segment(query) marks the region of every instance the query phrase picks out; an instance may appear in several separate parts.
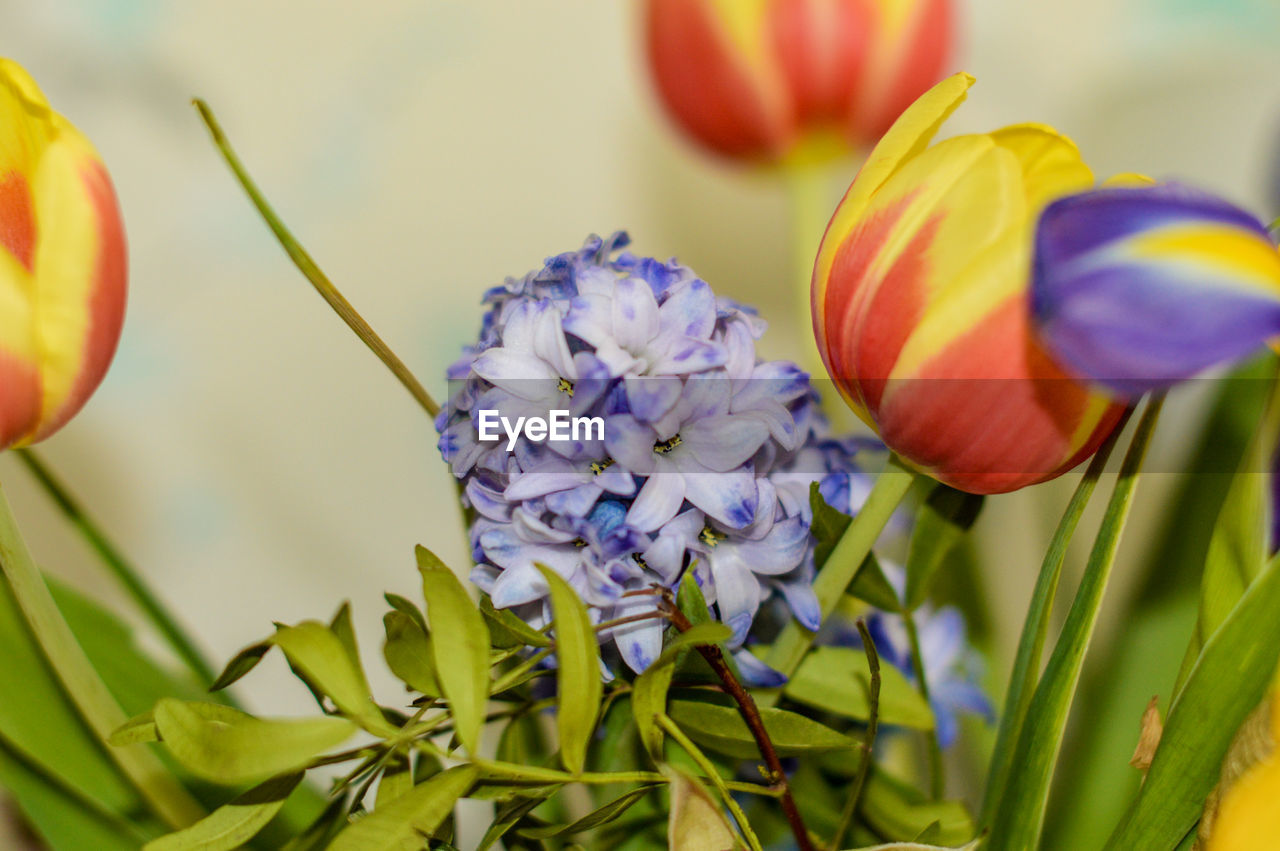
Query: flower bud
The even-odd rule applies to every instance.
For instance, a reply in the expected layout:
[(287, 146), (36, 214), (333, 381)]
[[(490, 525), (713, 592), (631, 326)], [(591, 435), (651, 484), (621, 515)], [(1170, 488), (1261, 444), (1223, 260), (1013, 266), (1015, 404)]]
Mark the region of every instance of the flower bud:
[(788, 155), (808, 135), (856, 147), (872, 143), (903, 110), (942, 75), (953, 37), (952, 0), (646, 0), (647, 60), (663, 105), (677, 124), (702, 146), (729, 158), (775, 162)]
[(46, 438), (68, 421), (82, 406), (100, 382), (114, 354), (123, 321), (126, 284), (126, 266), (124, 236), (116, 199), (106, 170), (91, 144), (62, 116), (53, 112), (34, 82), (18, 64), (0, 58), (0, 380), (0, 449), (33, 443)]
[(941, 124), (964, 99), (973, 78), (961, 73), (942, 82), (911, 106), (884, 136), (849, 189), (829, 225), (814, 267), (812, 306), (818, 345), (830, 374), (850, 406), (906, 461), (951, 486), (975, 493), (1005, 492), (1057, 476), (1091, 455), (1117, 422), (1122, 409), (1065, 374), (1032, 334), (1029, 306), (1030, 250), (1035, 219), (1049, 200), (1091, 185), (1094, 178), (1071, 141), (1042, 125), (1017, 125), (986, 134), (961, 136), (928, 146)]
[(1177, 184), (1106, 187), (1060, 199), (1046, 208), (1036, 234), (1033, 300), (1038, 333), (1054, 356), (1075, 374), (1105, 386), (1118, 395), (1135, 397), (1150, 390), (1162, 389), (1216, 365), (1243, 359), (1280, 334), (1280, 257), (1264, 225), (1255, 216), (1209, 194)]

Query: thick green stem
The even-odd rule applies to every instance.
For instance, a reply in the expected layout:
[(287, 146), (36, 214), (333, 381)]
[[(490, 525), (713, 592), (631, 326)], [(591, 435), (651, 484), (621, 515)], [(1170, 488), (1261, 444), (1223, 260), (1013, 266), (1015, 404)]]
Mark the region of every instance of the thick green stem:
[(980, 827), (989, 826), (999, 799), (1004, 792), (1012, 765), (1015, 747), (1039, 676), (1042, 656), (1065, 556), (1079, 522), (1131, 413), (1130, 408), (1095, 455), (1069, 501), (1044, 557), (1021, 634), (989, 769), (986, 790), (979, 820)]
[(1013, 758), (1013, 768), (997, 802), (987, 851), (1022, 851), (1038, 847), (1055, 764), (1059, 754), (1075, 690), (1131, 505), (1142, 465), (1163, 401), (1163, 396), (1152, 397), (1136, 429), (1109, 502), (1065, 624), (1030, 703)]
[[(918, 474), (908, 469), (894, 456), (879, 475), (870, 494), (843, 534), (815, 579), (813, 587), (824, 620), (834, 610), (893, 514), (910, 489)], [(766, 662), (789, 678), (795, 672), (815, 637), (815, 633), (792, 621), (784, 629), (772, 646)], [(778, 702), (780, 692), (761, 692), (758, 702), (763, 706), (773, 706)]]
[[(811, 328), (811, 281), (816, 257), (826, 225), (832, 211), (827, 194), (827, 179), (829, 172), (822, 163), (798, 162), (790, 165), (785, 172), (788, 194), (793, 280), (797, 332), (802, 341), (804, 366), (808, 369), (818, 371), (822, 369), (822, 363)], [(837, 398), (829, 401), (841, 405)]]
[(32, 474), (53, 501), (99, 556), (102, 562), (135, 602), (203, 687), (211, 685), (218, 675), (158, 597), (153, 593), (139, 574), (34, 450), (25, 449), (17, 451), (17, 456)]
[(109, 736), (128, 719), (95, 670), (57, 607), (39, 570), (26, 547), (6, 498), (0, 488), (0, 569), (8, 583), (33, 635), (66, 693), (89, 728), (124, 776), (137, 790), (149, 808), (170, 827), (177, 829), (193, 823), (203, 815), (201, 808), (149, 750), (135, 747), (116, 748), (107, 743)]
[(426, 412), (433, 418), (439, 413), (440, 407), (408, 368), (345, 298), (293, 236), (259, 190), (230, 144), (212, 111), (204, 101), (196, 98), (193, 103), (207, 127), (215, 144), (242, 187), (289, 257), (321, 296), (348, 326), (385, 365)]

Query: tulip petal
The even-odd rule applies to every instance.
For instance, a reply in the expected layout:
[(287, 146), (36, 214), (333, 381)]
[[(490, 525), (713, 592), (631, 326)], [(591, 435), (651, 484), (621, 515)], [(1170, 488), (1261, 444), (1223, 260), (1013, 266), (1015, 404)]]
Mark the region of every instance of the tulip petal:
[(1243, 358), (1280, 333), (1280, 257), (1261, 222), (1248, 213), (1224, 201), (1178, 184), (1132, 188), (1108, 188), (1064, 198), (1046, 209), (1036, 234), (1033, 303), (1039, 333), (1054, 356), (1077, 374), (1130, 397), (1189, 378), (1213, 366)]
[(861, 221), (873, 195), (903, 163), (924, 150), (946, 120), (964, 100), (976, 79), (963, 71), (941, 81), (918, 99), (903, 113), (875, 147), (860, 170), (830, 222), (818, 253), (814, 271), (812, 301), (815, 329), (821, 342), (825, 335), (825, 289), (839, 248)]

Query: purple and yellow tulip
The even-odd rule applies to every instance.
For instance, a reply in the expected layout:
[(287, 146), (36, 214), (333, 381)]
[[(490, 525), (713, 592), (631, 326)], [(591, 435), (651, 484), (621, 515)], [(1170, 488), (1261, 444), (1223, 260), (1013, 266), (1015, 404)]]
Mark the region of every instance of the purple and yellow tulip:
[(126, 287), (126, 263), (124, 235), (114, 191), (104, 166), (90, 142), (63, 117), (52, 110), (30, 76), (14, 62), (0, 58), (0, 448), (30, 444), (50, 436), (76, 414), (100, 382), (114, 354), (123, 321)]
[(977, 493), (1005, 492), (1058, 476), (1092, 454), (1113, 428), (1123, 409), (1066, 374), (1034, 336), (1030, 310), (1031, 246), (1037, 217), (1050, 201), (1093, 185), (1093, 176), (1072, 141), (1043, 125), (1026, 124), (929, 144), (943, 122), (962, 103), (974, 78), (961, 73), (938, 84), (903, 114), (874, 149), (829, 223), (813, 272), (812, 305), (815, 332), (825, 365), (848, 404), (907, 462), (954, 487)]
[(662, 102), (674, 121), (701, 146), (732, 159), (779, 162), (811, 135), (840, 140), (857, 148), (876, 140), (901, 112), (942, 75), (953, 39), (954, 17), (951, 0), (646, 0), (647, 60)]
[(1055, 357), (1074, 373), (1106, 387), (1118, 395), (1132, 397), (1190, 378), (1213, 366), (1242, 359), (1280, 335), (1280, 256), (1263, 223), (1251, 214), (1214, 196), (1177, 184), (1107, 187), (1057, 200), (1044, 211), (1036, 236), (1033, 300), (1038, 334)]

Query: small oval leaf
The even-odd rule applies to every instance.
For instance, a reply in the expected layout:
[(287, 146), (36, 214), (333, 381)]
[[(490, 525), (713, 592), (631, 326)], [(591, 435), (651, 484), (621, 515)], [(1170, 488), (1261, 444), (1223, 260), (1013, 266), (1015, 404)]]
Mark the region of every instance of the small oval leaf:
[(422, 576), (437, 681), (448, 702), (454, 718), (456, 735), (469, 754), (476, 754), (486, 711), (489, 687), (490, 649), (489, 631), (478, 609), (455, 574), (426, 548), (419, 546), (415, 550), (419, 571)]
[(596, 637), (589, 615), (576, 591), (551, 569), (541, 565), (537, 565), (549, 585), (556, 645), (558, 693), (563, 698), (559, 701), (558, 722), (562, 763), (569, 772), (580, 773), (584, 768), (588, 746), (596, 726), (603, 690)]
[(351, 650), (329, 626), (316, 621), (305, 621), (294, 626), (280, 626), (273, 640), (285, 654), (294, 668), (318, 691), (331, 699), (341, 712), (376, 734), (385, 735), (395, 733), (395, 728), (388, 724), (373, 701), (362, 668), (352, 659)]
[(437, 679), (430, 638), (425, 631), (409, 616), (399, 611), (392, 611), (383, 616), (386, 639), (383, 650), (385, 659), (391, 671), (412, 690), (429, 697), (438, 697), (442, 694)]
[[(668, 714), (695, 742), (707, 748), (726, 755), (744, 759), (759, 758), (759, 749), (753, 736), (736, 707), (683, 699), (670, 700)], [(759, 711), (767, 732), (779, 756), (793, 756), (860, 747), (859, 742), (817, 722), (796, 713), (778, 709), (761, 707)]]
[(344, 742), (357, 730), (356, 725), (347, 719), (332, 717), (291, 720), (262, 720), (222, 705), (163, 699), (157, 705), (154, 712), (157, 729), (167, 748), (181, 764), (197, 776), (223, 785), (238, 785), (301, 769), (317, 755)]
[[(798, 670), (783, 689), (787, 697), (811, 707), (856, 720), (867, 720), (869, 716), (870, 667), (864, 651), (842, 647), (818, 647), (808, 654)], [(878, 715), (880, 722), (923, 730), (933, 729), (934, 717), (930, 706), (897, 668), (884, 664), (880, 669), (881, 681)]]
[(283, 807), (286, 800), (303, 778), (303, 773), (294, 773), (269, 780), (241, 795), (189, 827), (149, 842), (144, 846), (143, 851), (230, 851), (241, 847), (259, 833)]
[(459, 766), (440, 773), (344, 829), (329, 847), (329, 851), (418, 851), (424, 846), (424, 837), (434, 832), (452, 812), (456, 801), (472, 786), (478, 771), (472, 766)]

